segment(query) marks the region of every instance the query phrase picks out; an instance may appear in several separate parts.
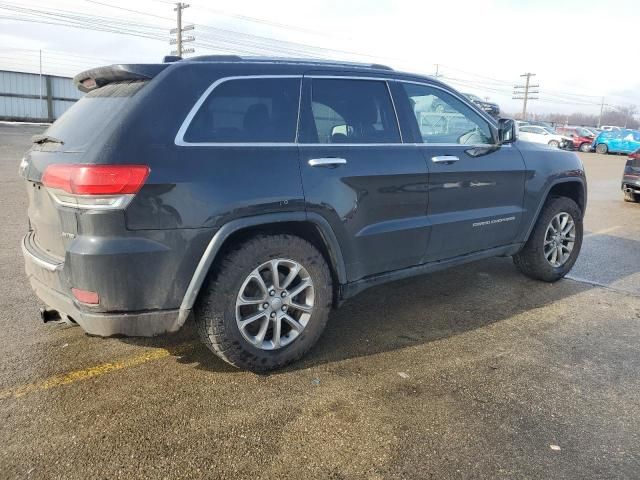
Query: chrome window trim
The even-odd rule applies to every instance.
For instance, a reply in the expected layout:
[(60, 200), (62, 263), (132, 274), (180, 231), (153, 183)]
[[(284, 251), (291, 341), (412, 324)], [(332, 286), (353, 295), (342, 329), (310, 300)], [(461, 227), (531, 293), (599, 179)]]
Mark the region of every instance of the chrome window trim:
[(219, 146), (223, 147), (234, 146), (252, 147), (269, 146), (296, 146), (299, 121), (301, 97), (301, 86), (299, 91), (298, 112), (298, 117), (296, 123), (296, 132), (293, 142), (262, 142), (258, 143), (244, 142), (188, 142), (184, 140), (184, 136), (197, 112), (213, 91), (220, 85), (229, 81), (238, 80), (281, 78), (293, 78), (300, 79), (300, 86), (302, 82), (303, 75), (241, 75), (225, 77), (220, 78), (212, 83), (199, 98), (189, 112), (183, 121), (175, 137), (174, 142), (175, 146)]
[[(395, 102), (388, 82), (396, 82), (414, 84), (441, 90), (458, 99), (477, 113), (493, 127), (497, 129), (497, 122), (487, 116), (485, 112), (452, 91), (431, 83), (427, 80), (421, 81), (396, 78), (388, 78), (384, 76), (337, 75), (330, 75), (314, 74), (310, 75), (296, 74), (287, 74), (281, 75), (271, 74), (269, 75), (239, 75), (219, 78), (210, 85), (197, 100), (183, 121), (174, 140), (175, 146), (231, 147), (241, 147), (245, 148), (260, 147), (328, 147), (334, 148), (347, 147), (369, 147), (373, 146), (396, 147), (404, 146), (411, 147), (417, 146), (482, 148), (495, 147), (495, 144), (426, 143), (405, 143), (403, 137)], [(294, 142), (185, 142), (184, 136), (197, 112), (215, 88), (227, 81), (249, 79), (260, 79), (263, 78), (292, 78), (301, 79), (298, 106), (298, 115)], [(338, 144), (316, 143), (298, 143), (299, 134), (303, 83), (303, 78), (332, 79), (346, 79), (380, 81), (385, 82), (393, 107), (401, 143), (344, 143)], [(511, 147), (510, 143), (500, 147)]]

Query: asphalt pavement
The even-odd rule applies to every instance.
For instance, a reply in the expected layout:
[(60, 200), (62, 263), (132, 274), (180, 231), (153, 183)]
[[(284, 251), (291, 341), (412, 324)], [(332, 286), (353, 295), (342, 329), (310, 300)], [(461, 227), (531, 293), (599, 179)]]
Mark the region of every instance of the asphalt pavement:
[(25, 187), (17, 175), (18, 163), (37, 127), (0, 124), (0, 478), (101, 478), (438, 479), (461, 478), (586, 479), (639, 478), (640, 463), (640, 204), (624, 204), (619, 186), (625, 156), (581, 154), (588, 174), (589, 196), (583, 251), (570, 277), (551, 285), (530, 280), (517, 273), (509, 258), (497, 258), (368, 290), (332, 313), (325, 335), (305, 359), (285, 370), (264, 376), (232, 369), (199, 344), (192, 323), (175, 335), (149, 339), (103, 339), (86, 336), (78, 327), (42, 324), (38, 316), (39, 303), (25, 279), (19, 243), (27, 228)]

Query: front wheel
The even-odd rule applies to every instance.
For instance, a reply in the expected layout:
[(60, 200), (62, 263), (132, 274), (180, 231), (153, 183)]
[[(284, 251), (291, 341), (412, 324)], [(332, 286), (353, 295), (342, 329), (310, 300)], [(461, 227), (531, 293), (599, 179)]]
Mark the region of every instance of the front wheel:
[(571, 270), (580, 252), (583, 236), (582, 212), (576, 203), (572, 199), (565, 197), (553, 197), (547, 201), (540, 214), (532, 232), (527, 242), (521, 251), (513, 257), (516, 267), (523, 273), (532, 278), (548, 282), (554, 282), (565, 276)]
[(591, 148), (591, 144), (587, 143), (582, 143), (579, 147), (579, 149), (580, 151), (585, 153), (590, 152)]
[(608, 152), (608, 146), (605, 144), (598, 144), (596, 147), (596, 153), (603, 154), (607, 154)]
[(558, 148), (559, 146), (559, 142), (554, 140), (552, 140), (547, 144), (551, 147)]
[(261, 235), (242, 243), (224, 257), (216, 270), (211, 275), (196, 305), (195, 317), (201, 339), (206, 346), (225, 361), (236, 367), (254, 371), (266, 371), (280, 368), (300, 358), (316, 343), (326, 324), (332, 300), (332, 279), (323, 255), (311, 244), (302, 238), (284, 235)]

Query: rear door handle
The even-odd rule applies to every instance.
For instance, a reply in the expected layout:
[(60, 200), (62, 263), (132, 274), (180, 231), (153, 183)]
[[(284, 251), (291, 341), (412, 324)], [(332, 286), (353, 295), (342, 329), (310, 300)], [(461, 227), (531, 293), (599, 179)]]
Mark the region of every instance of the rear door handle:
[(450, 155), (444, 155), (442, 156), (436, 156), (432, 157), (432, 162), (435, 163), (451, 163), (459, 161), (459, 157)]
[(308, 162), (309, 165), (313, 167), (332, 167), (334, 168), (340, 165), (343, 165), (347, 163), (347, 160), (343, 158), (323, 157), (325, 158), (320, 158), (310, 159)]

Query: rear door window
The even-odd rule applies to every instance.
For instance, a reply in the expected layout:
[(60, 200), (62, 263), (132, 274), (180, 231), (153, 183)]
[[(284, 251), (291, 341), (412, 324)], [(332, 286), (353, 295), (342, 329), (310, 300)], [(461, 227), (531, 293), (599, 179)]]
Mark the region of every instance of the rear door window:
[(314, 78), (311, 81), (311, 112), (307, 112), (303, 117), (301, 143), (340, 144), (361, 144), (402, 143), (395, 112), (386, 82), (374, 80)]
[(190, 143), (290, 143), (295, 142), (301, 78), (245, 78), (225, 81), (213, 89), (195, 115), (184, 136), (184, 141)]

